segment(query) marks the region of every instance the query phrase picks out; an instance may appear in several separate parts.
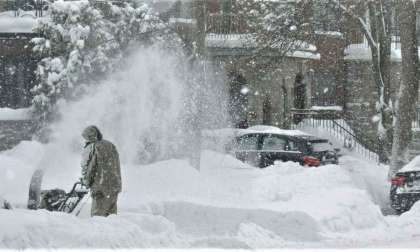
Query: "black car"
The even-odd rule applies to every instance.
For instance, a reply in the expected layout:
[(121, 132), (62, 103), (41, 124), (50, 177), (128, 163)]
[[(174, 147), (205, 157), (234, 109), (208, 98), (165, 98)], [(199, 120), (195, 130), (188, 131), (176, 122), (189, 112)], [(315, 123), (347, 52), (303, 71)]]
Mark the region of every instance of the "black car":
[(396, 213), (401, 213), (410, 210), (413, 204), (420, 199), (420, 171), (410, 171), (398, 172), (391, 180), (390, 199), (392, 208), (398, 212)]
[(326, 139), (319, 138), (314, 136), (302, 134), (303, 135), (287, 134), (288, 130), (281, 130), (281, 133), (265, 132), (252, 132), (243, 134), (235, 138), (231, 152), (240, 160), (261, 168), (274, 164), (275, 161), (291, 161), (298, 162), (303, 165), (316, 166), (329, 163), (338, 164), (338, 149), (334, 149), (330, 142)]

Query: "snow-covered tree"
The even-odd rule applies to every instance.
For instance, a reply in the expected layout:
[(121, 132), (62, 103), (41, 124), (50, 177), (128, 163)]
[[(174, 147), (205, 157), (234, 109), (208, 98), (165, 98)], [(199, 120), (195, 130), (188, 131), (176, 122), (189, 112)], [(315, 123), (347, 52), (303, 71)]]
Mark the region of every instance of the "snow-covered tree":
[(60, 98), (70, 98), (84, 88), (88, 84), (97, 82), (107, 74), (115, 70), (123, 56), (125, 51), (131, 44), (141, 40), (151, 41), (153, 31), (165, 28), (164, 26), (145, 4), (135, 6), (129, 3), (125, 3), (121, 6), (114, 5), (110, 2), (97, 2), (84, 0), (78, 1), (66, 1), (60, 0), (53, 2), (50, 6), (50, 14), (48, 18), (40, 20), (34, 31), (41, 35), (33, 40), (35, 52), (39, 53), (42, 59), (38, 65), (37, 74), (39, 84), (33, 88), (34, 97), (33, 102), (34, 110), (38, 118), (42, 121), (50, 120), (54, 110), (54, 106)]
[(255, 40), (260, 53), (274, 50), (281, 56), (300, 47), (303, 42), (304, 35), (308, 35), (307, 30), (308, 25), (307, 21), (297, 7), (295, 2), (287, 1), (252, 0), (243, 0), (238, 2), (237, 0), (236, 7), (238, 14), (242, 15), (247, 22), (249, 28), (249, 32), (254, 35), (250, 40)]

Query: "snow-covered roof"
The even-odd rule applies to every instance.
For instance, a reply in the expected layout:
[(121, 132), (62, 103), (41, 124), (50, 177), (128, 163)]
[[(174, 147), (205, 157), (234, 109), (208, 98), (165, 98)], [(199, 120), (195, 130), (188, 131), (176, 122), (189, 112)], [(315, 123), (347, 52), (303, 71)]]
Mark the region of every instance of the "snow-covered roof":
[(24, 13), (19, 16), (15, 17), (13, 12), (7, 11), (9, 12), (1, 12), (0, 15), (0, 33), (30, 33), (34, 32), (32, 30), (36, 24), (37, 20), (30, 12), (28, 13)]
[[(216, 48), (239, 49), (251, 49), (257, 47), (257, 43), (254, 37), (249, 34), (220, 34), (210, 33), (206, 35), (206, 47), (211, 48)], [(316, 52), (317, 50), (316, 46), (312, 44), (302, 41), (296, 41), (296, 50), (286, 53), (286, 56), (291, 57), (300, 58), (313, 59), (317, 60), (320, 59), (320, 54)]]
[(344, 109), (340, 106), (313, 106), (312, 105), (311, 110), (315, 110), (319, 111), (324, 110), (342, 111)]
[(343, 38), (343, 34), (341, 32), (335, 31), (315, 31), (315, 34), (320, 35), (322, 35), (332, 37), (339, 38)]
[(0, 121), (6, 121), (11, 120), (9, 121), (22, 120), (29, 120), (30, 118), (30, 109), (28, 108), (15, 109), (7, 108), (0, 108)]
[(309, 52), (307, 51), (297, 50), (292, 52), (286, 53), (286, 56), (296, 58), (311, 59), (315, 60), (319, 60), (320, 58), (320, 54), (318, 53)]
[(198, 22), (197, 21), (196, 19), (188, 18), (176, 18), (172, 17), (169, 19), (169, 23), (172, 24), (181, 24), (179, 23), (186, 24), (194, 25)]
[[(352, 60), (369, 61), (372, 59), (371, 50), (369, 46), (365, 43), (360, 43), (362, 44), (351, 44), (345, 48), (344, 55), (344, 59), (347, 60)], [(400, 43), (397, 43), (392, 45), (391, 52), (391, 61), (401, 61), (401, 47)]]

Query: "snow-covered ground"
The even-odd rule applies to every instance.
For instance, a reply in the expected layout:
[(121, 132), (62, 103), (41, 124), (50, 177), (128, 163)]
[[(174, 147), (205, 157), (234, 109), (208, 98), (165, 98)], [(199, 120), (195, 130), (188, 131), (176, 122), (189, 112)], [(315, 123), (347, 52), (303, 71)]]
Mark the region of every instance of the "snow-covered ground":
[[(278, 163), (265, 169), (257, 169), (219, 152), (203, 149), (200, 170), (194, 168), (182, 158), (165, 159), (146, 165), (139, 164), (137, 152), (144, 136), (151, 136), (152, 140), (161, 144), (163, 153), (171, 153), (171, 147), (186, 150), (184, 145), (177, 146), (173, 136), (188, 140), (188, 127), (179, 124), (179, 116), (185, 109), (183, 102), (188, 98), (187, 76), (182, 73), (182, 61), (158, 50), (140, 50), (127, 65), (126, 71), (89, 90), (87, 95), (74, 102), (61, 104), (62, 119), (50, 127), (52, 133), (48, 144), (41, 144), (35, 140), (23, 142), (13, 149), (0, 153), (0, 197), (9, 201), (14, 206), (13, 210), (0, 209), (0, 248), (111, 248), (156, 247), (175, 248), (199, 247), (234, 248), (265, 248), (384, 247), (418, 247), (420, 231), (420, 204), (416, 204), (411, 211), (400, 216), (384, 215), (380, 209), (388, 209), (388, 193), (387, 168), (365, 160), (351, 153), (342, 157), (339, 165), (328, 165), (316, 168), (304, 167), (292, 162)], [(79, 216), (41, 210), (25, 210), (30, 178), (34, 170), (41, 168), (45, 170), (43, 189), (61, 188), (68, 190), (80, 175), (79, 163), (82, 146), (80, 131), (89, 124), (96, 124), (103, 132), (105, 138), (114, 142), (120, 151), (122, 163), (123, 190), (119, 199), (119, 214), (115, 216), (89, 218), (90, 203), (85, 204)], [(224, 117), (213, 113), (214, 118), (201, 119), (207, 122), (219, 120)], [(208, 107), (213, 108), (221, 102), (212, 97), (214, 104)], [(213, 80), (211, 88), (218, 84)], [(221, 130), (220, 134), (230, 134)], [(210, 89), (209, 94), (217, 93)]]
[[(341, 165), (329, 165), (316, 168), (303, 167), (291, 162), (278, 164), (264, 169), (257, 169), (244, 164), (230, 156), (211, 151), (204, 151), (200, 171), (193, 168), (184, 160), (167, 160), (144, 166), (123, 165), (123, 182), (124, 188), (119, 200), (119, 215), (107, 218), (97, 217), (89, 218), (89, 203), (85, 205), (80, 216), (48, 212), (43, 210), (33, 211), (20, 208), (25, 204), (31, 168), (39, 160), (36, 149), (43, 145), (27, 142), (13, 151), (3, 153), (0, 157), (2, 165), (17, 169), (20, 174), (0, 174), (3, 196), (18, 207), (13, 210), (0, 210), (0, 222), (4, 228), (0, 229), (0, 248), (82, 248), (87, 247), (106, 248), (157, 247), (212, 247), (225, 248), (336, 247), (419, 246), (415, 239), (420, 233), (420, 205), (415, 205), (413, 210), (401, 216), (384, 216), (380, 209), (387, 204), (388, 184), (386, 178), (386, 168), (349, 156), (341, 158)], [(30, 147), (36, 151), (22, 159), (28, 151)], [(73, 173), (79, 172), (76, 168)]]

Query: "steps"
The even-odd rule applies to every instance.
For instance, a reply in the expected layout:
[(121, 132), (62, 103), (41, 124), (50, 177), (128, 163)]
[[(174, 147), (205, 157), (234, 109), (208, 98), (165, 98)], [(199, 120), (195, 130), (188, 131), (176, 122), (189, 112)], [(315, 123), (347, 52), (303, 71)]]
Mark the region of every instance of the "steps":
[[(345, 120), (341, 119), (322, 119), (306, 118), (296, 125), (292, 125), (292, 128), (297, 129), (301, 129), (315, 135), (328, 138), (333, 142), (340, 143), (347, 149), (351, 152), (358, 153), (359, 155), (367, 160), (378, 162), (379, 158), (374, 150), (375, 148), (373, 147), (374, 143), (360, 137), (360, 135), (353, 131), (352, 127)], [(369, 146), (369, 142), (371, 146)]]

